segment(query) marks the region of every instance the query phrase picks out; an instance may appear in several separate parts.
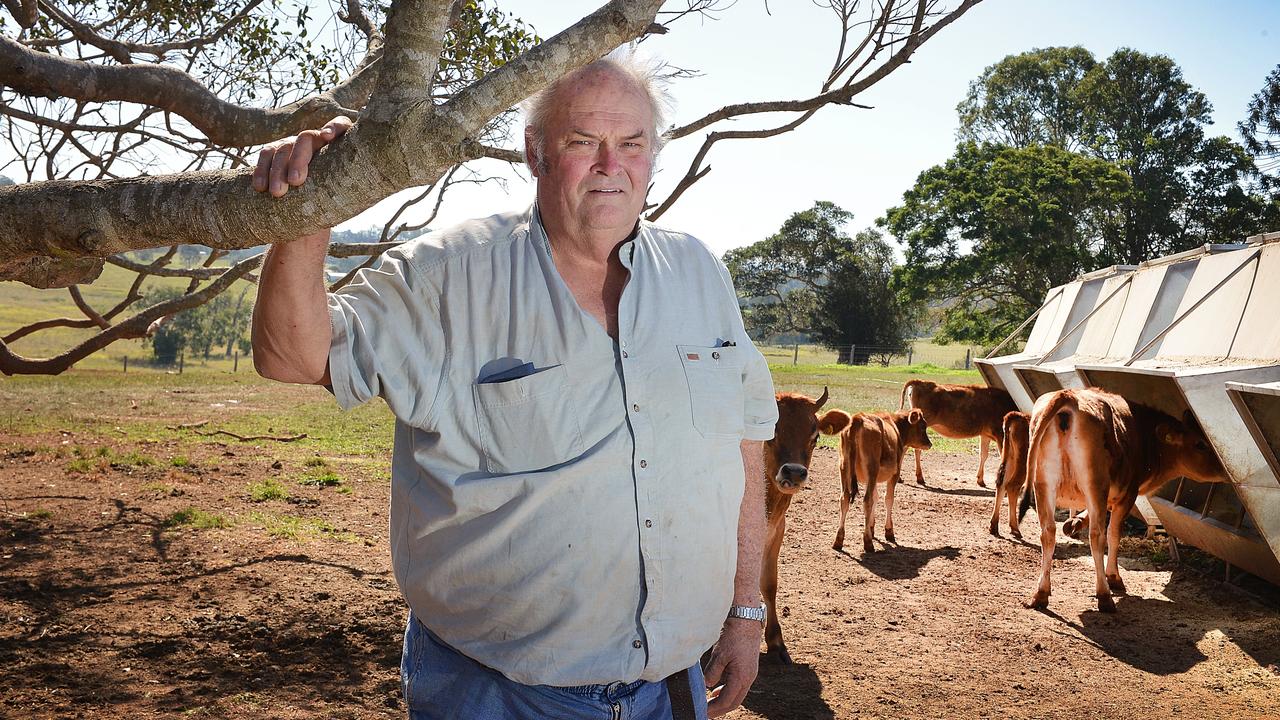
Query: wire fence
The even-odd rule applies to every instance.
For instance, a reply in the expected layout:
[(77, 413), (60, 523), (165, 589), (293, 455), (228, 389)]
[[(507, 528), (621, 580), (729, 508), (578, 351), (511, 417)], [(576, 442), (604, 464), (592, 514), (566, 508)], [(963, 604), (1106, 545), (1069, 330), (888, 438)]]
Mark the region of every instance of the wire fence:
[(760, 349), (770, 363), (798, 365), (803, 364), (841, 364), (883, 366), (883, 367), (928, 364), (947, 369), (972, 369), (974, 358), (980, 357), (978, 348), (955, 345), (940, 345), (930, 342), (918, 341), (899, 346), (849, 345), (830, 348), (824, 346), (807, 344), (759, 345)]

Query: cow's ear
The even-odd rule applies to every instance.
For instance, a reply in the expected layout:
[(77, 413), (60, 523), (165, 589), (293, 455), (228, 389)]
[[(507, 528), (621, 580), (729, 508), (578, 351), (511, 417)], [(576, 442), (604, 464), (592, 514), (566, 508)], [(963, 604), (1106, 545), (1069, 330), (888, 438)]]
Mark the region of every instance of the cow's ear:
[(850, 414), (838, 409), (832, 409), (823, 414), (819, 419), (818, 424), (819, 430), (822, 434), (831, 435), (835, 435), (839, 433), (849, 426), (851, 419)]
[(918, 409), (912, 409), (909, 414), (908, 419), (909, 423), (913, 424), (923, 423), (924, 419), (923, 412)]

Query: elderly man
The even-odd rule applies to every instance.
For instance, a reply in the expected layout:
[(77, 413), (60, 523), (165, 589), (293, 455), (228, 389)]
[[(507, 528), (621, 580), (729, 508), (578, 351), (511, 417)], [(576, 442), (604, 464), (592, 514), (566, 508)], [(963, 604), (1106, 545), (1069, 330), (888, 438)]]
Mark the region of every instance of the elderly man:
[[(611, 56), (575, 72), (528, 101), (525, 156), (538, 185), (533, 209), (469, 222), (404, 243), (338, 293), (326, 295), (322, 274), (329, 232), (272, 247), (263, 268), (254, 320), (254, 360), (261, 374), (278, 380), (328, 385), (344, 409), (381, 395), (396, 417), (390, 531), (395, 576), (411, 610), (404, 646), (402, 680), (411, 718), (699, 718), (724, 714), (740, 704), (756, 675), (763, 613), (759, 597), (763, 496), (760, 441), (771, 438), (777, 411), (767, 366), (745, 333), (728, 273), (697, 239), (639, 221), (659, 142), (660, 104), (653, 73), (628, 57)], [(313, 150), (338, 138), (351, 123), (342, 118), (263, 152), (254, 179), (255, 188), (279, 196), (304, 181)], [(714, 643), (705, 678), (697, 660)]]

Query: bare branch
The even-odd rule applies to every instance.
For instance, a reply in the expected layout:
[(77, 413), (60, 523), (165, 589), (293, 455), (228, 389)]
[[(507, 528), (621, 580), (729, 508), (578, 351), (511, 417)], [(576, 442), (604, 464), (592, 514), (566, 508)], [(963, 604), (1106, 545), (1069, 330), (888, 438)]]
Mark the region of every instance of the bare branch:
[(219, 278), (200, 291), (157, 304), (136, 314), (124, 321), (99, 332), (74, 347), (55, 357), (43, 359), (31, 359), (17, 355), (10, 350), (6, 342), (0, 342), (0, 372), (6, 375), (21, 374), (59, 374), (80, 360), (118, 340), (144, 337), (148, 326), (157, 319), (202, 304), (221, 292), (261, 263), (262, 259), (260, 255), (242, 261), (222, 274)]
[(103, 329), (110, 327), (110, 323), (94, 310), (84, 299), (77, 285), (72, 285), (67, 288), (74, 303), (88, 319), (99, 327)]
[(223, 100), (188, 74), (171, 66), (144, 64), (106, 66), (62, 58), (28, 49), (7, 37), (0, 36), (0, 82), (24, 94), (46, 97), (63, 97), (92, 102), (124, 101), (157, 107), (180, 115), (218, 144), (242, 146), (259, 144), (321, 125), (338, 114), (354, 115), (356, 111), (343, 107), (334, 97), (336, 90), (277, 108), (262, 109), (237, 105)]

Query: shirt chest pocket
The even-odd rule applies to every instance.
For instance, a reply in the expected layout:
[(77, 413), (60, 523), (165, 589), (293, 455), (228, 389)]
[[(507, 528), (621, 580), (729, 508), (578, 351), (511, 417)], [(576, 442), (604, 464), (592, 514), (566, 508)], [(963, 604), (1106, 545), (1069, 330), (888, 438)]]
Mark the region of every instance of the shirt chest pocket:
[(509, 381), (473, 384), (473, 392), (481, 447), (489, 473), (516, 473), (533, 471), (564, 463), (582, 454), (584, 450), (579, 421), (568, 385), (568, 376), (565, 367), (560, 365)]
[(744, 395), (742, 376), (745, 359), (736, 346), (714, 347), (678, 345), (677, 348), (688, 385), (693, 425), (704, 438), (713, 439), (741, 438), (744, 430)]

